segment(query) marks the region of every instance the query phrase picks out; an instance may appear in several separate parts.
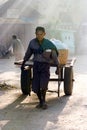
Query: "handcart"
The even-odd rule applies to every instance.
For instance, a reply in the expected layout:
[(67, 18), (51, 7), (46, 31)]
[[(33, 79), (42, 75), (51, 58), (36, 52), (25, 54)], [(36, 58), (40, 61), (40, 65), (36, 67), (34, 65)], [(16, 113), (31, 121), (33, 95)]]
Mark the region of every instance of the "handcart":
[[(73, 89), (73, 84), (74, 78), (73, 71), (73, 67), (76, 60), (76, 58), (70, 58), (72, 59), (68, 59), (66, 63), (66, 64), (59, 65), (59, 73), (56, 78), (50, 78), (49, 81), (54, 81), (58, 82), (58, 87), (57, 91), (49, 90), (47, 91), (51, 92), (55, 92), (58, 93), (58, 98), (60, 95), (60, 86), (62, 81), (64, 86), (64, 91), (65, 95), (72, 95)], [(33, 77), (32, 72), (33, 66), (33, 62), (34, 61), (30, 60), (26, 62), (25, 65), (25, 69), (21, 71), (21, 80), (20, 78), (21, 84), (21, 89), (23, 94), (26, 95), (30, 95), (32, 90), (32, 81)], [(22, 64), (22, 61), (17, 61), (13, 64), (20, 65)], [(56, 67), (56, 65), (52, 64), (50, 64), (50, 67)]]

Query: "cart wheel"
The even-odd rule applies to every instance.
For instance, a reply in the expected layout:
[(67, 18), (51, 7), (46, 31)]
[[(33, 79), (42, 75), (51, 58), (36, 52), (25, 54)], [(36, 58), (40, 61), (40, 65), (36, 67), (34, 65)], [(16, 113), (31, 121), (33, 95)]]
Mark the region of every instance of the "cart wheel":
[(21, 88), (22, 92), (24, 95), (28, 95), (29, 94), (30, 96), (31, 90), (31, 69), (27, 69), (29, 70), (22, 70), (21, 73)]
[(73, 85), (73, 71), (72, 67), (65, 67), (64, 76), (64, 91), (65, 95), (72, 95)]

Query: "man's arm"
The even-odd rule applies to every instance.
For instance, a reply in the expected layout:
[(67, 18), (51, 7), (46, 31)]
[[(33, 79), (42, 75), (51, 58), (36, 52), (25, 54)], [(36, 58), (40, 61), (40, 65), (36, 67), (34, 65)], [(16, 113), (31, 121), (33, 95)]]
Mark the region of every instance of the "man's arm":
[(22, 70), (24, 67), (25, 62), (30, 58), (33, 52), (30, 46), (30, 43), (25, 54), (24, 59), (23, 57), (23, 62), (21, 68)]
[(52, 51), (51, 55), (53, 60), (56, 65), (59, 65), (58, 56), (58, 55), (55, 50), (52, 50)]

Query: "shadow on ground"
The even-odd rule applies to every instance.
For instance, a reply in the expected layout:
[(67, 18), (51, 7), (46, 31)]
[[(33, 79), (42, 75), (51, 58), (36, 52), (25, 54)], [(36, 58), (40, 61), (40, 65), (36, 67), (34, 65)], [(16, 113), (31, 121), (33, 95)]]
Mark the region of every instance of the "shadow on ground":
[(58, 118), (61, 113), (65, 107), (69, 98), (70, 97), (64, 96), (58, 97), (48, 93), (47, 96), (48, 96), (47, 99), (48, 106), (49, 106), (47, 110), (44, 110), (35, 108), (36, 105), (38, 101), (36, 96), (33, 93), (31, 97), (22, 95), (20, 94), (17, 95), (16, 93), (13, 94), (18, 97), (12, 102), (10, 100), (10, 104), (8, 101), (8, 105), (4, 107), (4, 108), (0, 110), (1, 115), (0, 120), (1, 123), (2, 121), (1, 127), (2, 125), (2, 130), (43, 130), (48, 129), (50, 130), (55, 128), (53, 128), (54, 126), (57, 127), (53, 124), (56, 124), (58, 122)]

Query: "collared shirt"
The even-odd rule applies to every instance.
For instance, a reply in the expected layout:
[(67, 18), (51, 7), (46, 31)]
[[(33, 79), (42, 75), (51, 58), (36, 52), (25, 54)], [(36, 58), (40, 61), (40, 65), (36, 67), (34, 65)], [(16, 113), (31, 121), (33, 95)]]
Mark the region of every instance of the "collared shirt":
[[(41, 44), (43, 44), (43, 41), (47, 43), (51, 43), (54, 44), (52, 42), (47, 39), (44, 38), (42, 41), (42, 43), (40, 44), (38, 40), (36, 39), (38, 38), (35, 38), (31, 40), (28, 47), (24, 57), (24, 61), (28, 61), (28, 58), (29, 60), (33, 53), (34, 55), (33, 61), (34, 59), (34, 61), (43, 62), (49, 63), (50, 58), (49, 60), (43, 56), (43, 53), (34, 53), (36, 49), (37, 50), (40, 48)], [(50, 49), (49, 47), (48, 49)]]

